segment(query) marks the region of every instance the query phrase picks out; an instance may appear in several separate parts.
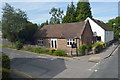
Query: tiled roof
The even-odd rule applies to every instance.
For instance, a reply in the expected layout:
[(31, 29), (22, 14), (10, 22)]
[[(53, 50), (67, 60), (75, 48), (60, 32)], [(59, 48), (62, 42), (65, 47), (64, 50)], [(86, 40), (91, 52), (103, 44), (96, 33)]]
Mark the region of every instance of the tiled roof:
[[(83, 21), (85, 22), (81, 22), (69, 23), (60, 24), (48, 25), (43, 26), (43, 28), (42, 28), (36, 32), (35, 37), (46, 37), (51, 38), (49, 37), (54, 38), (68, 38), (72, 37), (70, 38), (76, 37), (80, 37), (81, 36), (84, 29), (87, 24), (88, 24), (90, 23), (87, 21)], [(89, 26), (91, 25), (87, 25)]]
[(103, 22), (95, 19), (91, 19), (96, 23), (102, 28), (107, 31), (113, 31), (112, 27), (108, 26)]

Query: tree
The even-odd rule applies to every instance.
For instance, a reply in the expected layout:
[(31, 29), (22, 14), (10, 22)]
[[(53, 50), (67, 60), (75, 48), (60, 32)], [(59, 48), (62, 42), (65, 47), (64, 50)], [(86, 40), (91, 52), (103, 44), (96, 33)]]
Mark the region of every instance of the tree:
[(21, 29), (21, 27), (20, 26), (24, 24), (22, 23), (26, 23), (27, 18), (25, 13), (24, 15), (24, 11), (23, 13), (22, 11), (18, 9), (19, 10), (15, 10), (14, 7), (13, 7), (6, 3), (5, 7), (3, 9), (2, 24), (2, 28), (3, 36), (7, 38), (11, 41), (13, 42), (17, 40), (18, 39), (17, 32), (18, 34)]
[(39, 26), (41, 28), (45, 25), (49, 25), (49, 23), (47, 19), (46, 22), (41, 23)]
[(114, 31), (114, 35), (115, 39), (120, 39), (119, 35), (120, 37), (119, 32), (120, 34), (120, 17), (116, 17), (115, 19), (112, 19), (108, 21), (107, 25), (112, 27)]
[(90, 7), (90, 2), (89, 4), (88, 0), (86, 1), (88, 2), (80, 2), (80, 0), (77, 4), (76, 13), (76, 18), (77, 22), (82, 21), (83, 21), (88, 17), (92, 18), (91, 8)]
[(62, 20), (62, 23), (67, 23), (76, 22), (76, 19), (75, 14), (76, 16), (75, 11), (75, 7), (72, 1), (70, 6), (69, 4), (67, 7), (67, 9), (66, 14)]
[(26, 25), (23, 25), (24, 29), (19, 32), (18, 35), (19, 39), (21, 39), (26, 42), (29, 42), (33, 40), (33, 36), (34, 34), (38, 28), (37, 24), (34, 24), (30, 22), (26, 23)]
[[(33, 28), (33, 26), (36, 30), (37, 26), (36, 25), (36, 29), (33, 25), (35, 25), (31, 23), (27, 20), (27, 16), (24, 11), (23, 11), (19, 9), (14, 9), (14, 7), (10, 6), (7, 2), (6, 4), (3, 8), (2, 23), (2, 29), (3, 37), (8, 39), (9, 41), (14, 42), (19, 41), (17, 40), (23, 41), (27, 41), (27, 38), (25, 37), (29, 37), (31, 35), (32, 38), (33, 32), (35, 32)], [(20, 35), (24, 34), (22, 35), (24, 35), (24, 37)], [(28, 33), (23, 33), (25, 32), (26, 32)], [(32, 30), (34, 31), (31, 31)], [(28, 34), (30, 35), (27, 35)]]
[(54, 8), (53, 7), (49, 13), (50, 15), (51, 13), (50, 24), (60, 24), (62, 20), (63, 14), (63, 10), (62, 10), (59, 8), (60, 9)]

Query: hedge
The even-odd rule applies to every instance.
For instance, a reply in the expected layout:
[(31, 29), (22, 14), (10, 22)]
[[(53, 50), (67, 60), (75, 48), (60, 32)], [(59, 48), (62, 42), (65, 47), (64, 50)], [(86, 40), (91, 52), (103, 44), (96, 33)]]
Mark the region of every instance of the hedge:
[(59, 49), (55, 51), (54, 54), (56, 56), (64, 56), (64, 57), (68, 55), (65, 53), (65, 51)]
[(105, 48), (106, 47), (105, 43), (100, 41), (101, 42), (97, 42), (92, 45), (92, 49), (95, 49), (96, 52), (98, 52)]
[(88, 47), (86, 44), (84, 44), (80, 46), (79, 49), (79, 54), (84, 55), (85, 55), (85, 50), (89, 48)]
[(8, 80), (8, 77), (10, 80), (10, 60), (8, 56), (4, 54), (0, 55), (1, 60), (0, 58), (1, 61), (2, 59), (2, 79), (4, 80)]
[(15, 46), (17, 50), (18, 50), (22, 49), (23, 45), (24, 44), (20, 41), (16, 41)]

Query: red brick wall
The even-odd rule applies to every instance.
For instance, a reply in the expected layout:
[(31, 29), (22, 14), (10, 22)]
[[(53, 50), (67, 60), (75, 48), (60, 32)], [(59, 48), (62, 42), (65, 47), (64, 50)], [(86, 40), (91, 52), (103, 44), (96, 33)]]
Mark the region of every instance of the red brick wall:
[[(58, 49), (61, 49), (70, 54), (71, 53), (71, 47), (69, 46), (67, 46), (67, 39), (57, 39), (58, 47)], [(75, 50), (74, 48), (72, 51), (74, 52)]]
[(88, 25), (90, 24), (87, 24), (84, 30), (81, 38), (82, 42), (80, 43), (84, 44), (88, 44), (88, 45), (92, 44), (93, 38), (92, 34), (93, 34), (90, 26)]

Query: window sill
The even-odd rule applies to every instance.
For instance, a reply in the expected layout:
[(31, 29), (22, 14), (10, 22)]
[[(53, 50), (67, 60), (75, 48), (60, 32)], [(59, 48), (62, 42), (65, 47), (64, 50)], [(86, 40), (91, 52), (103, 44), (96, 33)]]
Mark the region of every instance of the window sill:
[(67, 45), (67, 47), (71, 47), (71, 45)]

